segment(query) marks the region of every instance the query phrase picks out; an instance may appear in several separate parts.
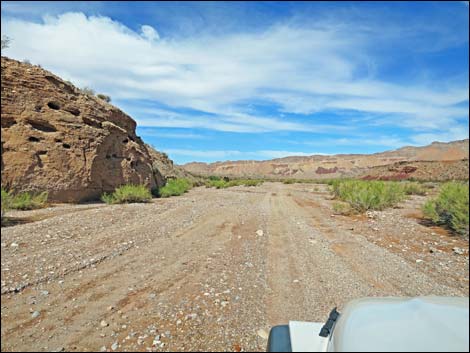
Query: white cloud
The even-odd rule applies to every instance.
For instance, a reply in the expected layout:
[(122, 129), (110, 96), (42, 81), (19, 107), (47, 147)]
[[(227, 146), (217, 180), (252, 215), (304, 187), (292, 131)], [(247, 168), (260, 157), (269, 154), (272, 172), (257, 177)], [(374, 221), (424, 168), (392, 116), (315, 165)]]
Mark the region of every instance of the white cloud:
[(194, 139), (199, 140), (205, 139), (209, 138), (206, 136), (190, 133), (177, 133), (165, 132), (161, 132), (150, 130), (151, 131), (144, 129), (146, 130), (141, 130), (139, 131), (139, 135), (145, 137), (155, 137), (171, 139)]
[(326, 154), (313, 152), (311, 153), (290, 151), (274, 150), (243, 151), (235, 150), (203, 150), (181, 149), (162, 149), (171, 156), (182, 156), (192, 158), (196, 158), (199, 160), (204, 159), (208, 159), (212, 160), (217, 159), (221, 160), (234, 159), (267, 159), (280, 158), (292, 156), (301, 156), (322, 155)]
[(280, 131), (327, 131), (333, 127), (326, 125), (302, 124), (304, 123), (291, 122), (272, 117), (259, 117), (246, 114), (234, 113), (224, 113), (215, 115), (180, 113), (158, 108), (134, 108), (130, 107), (129, 111), (136, 119), (138, 126), (149, 127), (182, 128), (200, 128), (228, 132), (238, 132), (242, 133)]
[(139, 123), (149, 126), (200, 128), (239, 132), (290, 131), (338, 131), (334, 124), (321, 126), (291, 121), (251, 111), (246, 103), (253, 100), (278, 104), (283, 112), (305, 114), (335, 110), (355, 110), (384, 116), (375, 123), (410, 128), (422, 133), (449, 132), (459, 119), (468, 119), (468, 109), (454, 106), (459, 102), (468, 101), (468, 83), (438, 82), (408, 82), (404, 84), (392, 83), (376, 79), (368, 73), (364, 75), (357, 74), (365, 67), (381, 65), (376, 58), (371, 58), (367, 51), (371, 44), (365, 36), (349, 27), (332, 25), (313, 28), (302, 28), (298, 26), (276, 25), (262, 32), (236, 33), (214, 36), (205, 35), (175, 39), (159, 38), (158, 32), (151, 26), (143, 25), (140, 34), (107, 17), (86, 16), (81, 13), (66, 13), (61, 15), (45, 17), (41, 24), (10, 18), (2, 20), (2, 32), (15, 40), (5, 54), (21, 60), (26, 58), (80, 85), (87, 85), (112, 96), (114, 102), (120, 99), (142, 99), (155, 100), (172, 107), (184, 107), (213, 114), (213, 116), (172, 115), (161, 111), (142, 116), (130, 112)]
[(147, 39), (151, 41), (157, 40), (161, 38), (160, 37), (157, 31), (152, 27), (148, 25), (142, 25), (141, 28), (142, 36)]
[(434, 133), (427, 133), (417, 134), (412, 136), (412, 140), (416, 143), (420, 145), (426, 145), (436, 141), (443, 142), (448, 142), (458, 140), (469, 139), (468, 125), (466, 126), (461, 126), (451, 127), (446, 131)]

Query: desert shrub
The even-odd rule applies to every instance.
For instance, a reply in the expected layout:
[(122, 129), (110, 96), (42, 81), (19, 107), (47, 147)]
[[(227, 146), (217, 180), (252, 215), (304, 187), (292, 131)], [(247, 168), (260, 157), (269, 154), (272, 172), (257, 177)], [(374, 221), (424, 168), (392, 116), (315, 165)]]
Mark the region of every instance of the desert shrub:
[(139, 185), (129, 184), (116, 188), (114, 192), (110, 194), (104, 193), (101, 198), (102, 201), (109, 204), (128, 203), (146, 202), (151, 201), (152, 195), (149, 189), (144, 185)]
[[(46, 192), (36, 193), (22, 192), (15, 195), (9, 193), (9, 208), (19, 210), (30, 210), (35, 209), (42, 208), (46, 206), (48, 197), (48, 193)], [(2, 194), (2, 200), (3, 198), (3, 192)]]
[(182, 178), (180, 179), (171, 179), (167, 181), (166, 185), (158, 190), (158, 196), (161, 197), (179, 196), (191, 189), (192, 185), (192, 184), (189, 180)]
[(218, 176), (209, 176), (209, 180), (212, 181), (217, 181), (222, 179)]
[(262, 184), (263, 184), (264, 181), (259, 179), (243, 179), (239, 181), (238, 185), (242, 185), (250, 187), (251, 186), (258, 186)]
[(2, 187), (1, 190), (1, 223), (3, 224), (5, 220), (4, 216), (5, 216), (6, 211), (10, 208), (10, 196), (8, 192)]
[(218, 179), (220, 180), (210, 180), (206, 182), (206, 187), (211, 188), (209, 187), (214, 187), (218, 189), (231, 187), (236, 186), (257, 186), (262, 184), (264, 180), (258, 179), (237, 179), (228, 181)]
[(345, 215), (349, 215), (353, 213), (354, 213), (353, 210), (349, 204), (344, 202), (336, 202), (334, 203), (333, 204), (333, 209), (335, 213)]
[(285, 179), (284, 181), (283, 179), (283, 184), (293, 184), (297, 182), (295, 179)]
[(441, 186), (439, 194), (436, 198), (430, 200), (423, 205), (423, 212), (425, 216), (433, 221), (434, 223), (447, 226), (459, 234), (468, 236), (469, 232), (469, 188), (468, 184), (453, 182), (448, 182)]
[(86, 95), (93, 96), (95, 95), (95, 91), (92, 88), (88, 87), (83, 87), (81, 90), (82, 93)]
[(403, 186), (396, 182), (371, 181), (353, 180), (336, 180), (331, 184), (332, 191), (335, 197), (349, 204), (356, 212), (364, 212), (367, 210), (382, 210), (388, 207), (392, 207), (404, 199), (405, 194)]
[(2, 36), (1, 41), (1, 49), (4, 49), (9, 48), (11, 42), (11, 38), (7, 36)]
[(229, 187), (228, 186), (226, 181), (218, 179), (216, 180), (208, 180), (205, 185), (206, 185), (207, 189), (208, 188), (214, 187), (218, 189), (223, 188)]
[(421, 184), (417, 182), (407, 182), (403, 184), (403, 186), (405, 194), (410, 195), (426, 195), (426, 187)]
[(97, 97), (100, 99), (105, 101), (109, 103), (110, 101), (111, 103), (111, 97), (107, 95), (103, 94), (99, 93), (101, 94), (97, 94)]

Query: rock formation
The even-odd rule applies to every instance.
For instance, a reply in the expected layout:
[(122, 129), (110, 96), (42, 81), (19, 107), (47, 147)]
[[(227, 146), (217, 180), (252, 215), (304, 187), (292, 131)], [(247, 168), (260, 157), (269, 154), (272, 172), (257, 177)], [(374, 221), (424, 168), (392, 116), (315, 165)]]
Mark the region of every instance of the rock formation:
[(116, 107), (94, 96), (89, 95), (53, 74), (39, 67), (2, 57), (1, 63), (1, 164), (2, 186), (17, 191), (48, 191), (50, 200), (56, 201), (75, 202), (96, 199), (104, 192), (111, 192), (118, 186), (129, 183), (146, 184), (150, 189), (164, 184), (165, 178), (154, 165), (151, 154), (144, 143), (136, 134), (136, 122)]
[(367, 155), (363, 154), (316, 155), (304, 157), (289, 157), (263, 161), (234, 161), (218, 162), (209, 164), (196, 162), (183, 165), (184, 169), (196, 175), (206, 176), (211, 175), (234, 177), (245, 177), (283, 179), (287, 178), (308, 179), (314, 179), (344, 177), (364, 177), (370, 179), (396, 180), (405, 179), (437, 180), (458, 179), (468, 179), (469, 139), (445, 143), (435, 142), (427, 146), (419, 147), (405, 147), (395, 150)]
[(197, 179), (188, 172), (179, 166), (174, 165), (173, 161), (169, 158), (167, 154), (156, 150), (150, 145), (146, 144), (147, 149), (150, 155), (152, 162), (152, 167), (154, 171), (158, 172), (157, 181), (161, 178), (163, 180), (181, 178), (185, 178), (194, 181)]

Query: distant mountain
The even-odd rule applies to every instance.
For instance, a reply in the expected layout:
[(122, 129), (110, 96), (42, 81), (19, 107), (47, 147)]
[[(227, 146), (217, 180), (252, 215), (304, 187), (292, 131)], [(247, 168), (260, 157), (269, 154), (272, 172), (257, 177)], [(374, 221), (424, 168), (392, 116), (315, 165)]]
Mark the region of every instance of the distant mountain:
[(256, 177), (280, 179), (290, 178), (307, 179), (313, 179), (343, 177), (357, 177), (375, 179), (407, 179), (411, 178), (440, 180), (455, 179), (468, 179), (469, 139), (445, 143), (437, 142), (421, 147), (406, 146), (395, 150), (371, 154), (347, 154), (329, 155), (295, 156), (263, 161), (230, 161), (207, 164), (198, 162), (188, 163), (182, 166), (186, 170), (194, 174), (206, 176), (211, 175), (234, 177)]

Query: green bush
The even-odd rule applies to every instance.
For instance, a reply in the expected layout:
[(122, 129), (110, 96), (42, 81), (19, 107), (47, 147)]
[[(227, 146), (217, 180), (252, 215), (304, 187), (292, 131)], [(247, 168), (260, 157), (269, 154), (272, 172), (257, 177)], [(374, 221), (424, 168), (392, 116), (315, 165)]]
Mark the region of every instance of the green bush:
[(109, 103), (110, 101), (111, 103), (111, 97), (107, 95), (103, 94), (99, 93), (101, 94), (97, 94), (97, 97), (100, 99), (105, 101)]
[(6, 211), (10, 208), (10, 202), (11, 202), (9, 193), (2, 187), (1, 190), (1, 223), (3, 224)]
[(95, 91), (92, 88), (88, 87), (83, 87), (81, 90), (82, 93), (86, 95), (93, 96), (95, 95)]
[(127, 203), (146, 202), (150, 201), (152, 197), (150, 190), (144, 185), (137, 185), (129, 184), (116, 188), (112, 194), (104, 193), (101, 198), (102, 201), (109, 204)]
[(396, 182), (371, 181), (355, 180), (334, 180), (331, 186), (334, 196), (339, 199), (348, 203), (356, 212), (364, 212), (368, 210), (382, 210), (388, 207), (392, 207), (404, 199), (405, 195), (403, 186)]
[(446, 225), (459, 234), (468, 236), (469, 232), (469, 186), (466, 184), (455, 182), (449, 182), (442, 185), (439, 195), (435, 198), (426, 202), (422, 209), (425, 216), (437, 224)]
[(351, 207), (348, 203), (342, 202), (335, 202), (333, 205), (333, 209), (335, 213), (345, 215), (349, 215), (353, 213), (353, 211)]
[[(12, 209), (21, 210), (29, 210), (41, 208), (45, 207), (47, 203), (48, 196), (47, 192), (38, 193), (36, 194), (27, 192), (23, 192), (15, 195), (8, 193), (9, 199), (8, 207)], [(2, 192), (2, 204), (3, 202), (3, 190)]]
[(163, 197), (177, 196), (181, 195), (191, 189), (192, 185), (192, 184), (189, 180), (182, 178), (180, 179), (171, 179), (167, 181), (166, 185), (158, 190), (158, 196)]
[(408, 195), (420, 195), (422, 196), (426, 195), (426, 187), (421, 184), (417, 182), (407, 182), (403, 184), (405, 194)]
[(214, 187), (218, 189), (223, 188), (224, 188), (228, 187), (228, 183), (226, 181), (218, 179), (213, 179), (206, 182), (206, 186), (207, 188)]
[(263, 180), (255, 179), (249, 179), (245, 180), (241, 180), (241, 185), (248, 186), (257, 186), (263, 184)]
[(257, 186), (262, 184), (264, 180), (256, 179), (237, 179), (228, 181), (219, 179), (221, 180), (210, 180), (206, 182), (206, 187), (211, 188), (209, 187), (214, 187), (218, 189), (231, 187), (236, 186)]

